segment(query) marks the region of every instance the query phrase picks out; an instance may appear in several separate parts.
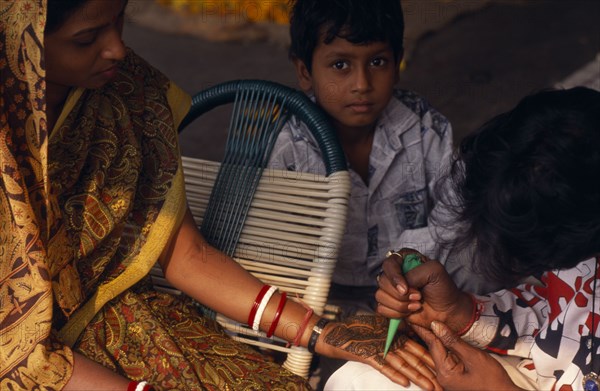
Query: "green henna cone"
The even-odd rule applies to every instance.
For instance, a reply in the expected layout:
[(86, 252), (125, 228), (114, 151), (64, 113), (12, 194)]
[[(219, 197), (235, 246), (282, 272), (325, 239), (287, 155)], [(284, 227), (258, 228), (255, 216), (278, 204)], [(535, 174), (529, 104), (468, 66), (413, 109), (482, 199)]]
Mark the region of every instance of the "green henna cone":
[(386, 356), (390, 348), (396, 333), (401, 323), (402, 319), (390, 319), (390, 320), (387, 337), (384, 352), (383, 358), (385, 359)]
[[(390, 348), (397, 331), (401, 323), (402, 319), (390, 319), (387, 337), (384, 352), (383, 358), (385, 358)], [(409, 254), (402, 258), (403, 260), (402, 270), (404, 274), (408, 273), (408, 272), (423, 263), (420, 256), (416, 254)]]

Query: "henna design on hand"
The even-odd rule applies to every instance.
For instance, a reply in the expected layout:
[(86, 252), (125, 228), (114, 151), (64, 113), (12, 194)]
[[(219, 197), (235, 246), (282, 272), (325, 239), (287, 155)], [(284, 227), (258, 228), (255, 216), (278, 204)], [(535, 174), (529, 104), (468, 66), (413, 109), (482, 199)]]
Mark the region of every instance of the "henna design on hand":
[[(337, 347), (357, 356), (365, 358), (370, 358), (374, 356), (379, 363), (383, 365), (383, 360), (382, 355), (387, 334), (388, 323), (388, 319), (380, 316), (370, 315), (358, 315), (347, 318), (343, 323), (336, 323), (330, 331), (325, 335), (324, 342), (332, 346)], [(406, 339), (403, 335), (402, 338), (397, 338), (394, 343), (394, 348), (400, 348)]]

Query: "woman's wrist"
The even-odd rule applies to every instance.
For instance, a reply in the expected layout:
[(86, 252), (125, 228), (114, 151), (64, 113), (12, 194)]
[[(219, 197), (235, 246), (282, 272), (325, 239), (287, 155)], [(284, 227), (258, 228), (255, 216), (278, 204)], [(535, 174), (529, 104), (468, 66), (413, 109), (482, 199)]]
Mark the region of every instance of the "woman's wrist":
[(320, 318), (317, 322), (312, 328), (308, 343), (307, 348), (311, 353), (315, 353), (316, 345), (325, 327), (331, 320), (324, 318)]

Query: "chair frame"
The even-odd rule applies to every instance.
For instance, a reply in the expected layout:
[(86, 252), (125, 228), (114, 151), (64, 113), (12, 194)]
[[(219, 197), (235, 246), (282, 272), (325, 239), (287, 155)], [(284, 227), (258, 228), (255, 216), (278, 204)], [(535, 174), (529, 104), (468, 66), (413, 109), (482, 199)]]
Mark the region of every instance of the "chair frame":
[[(308, 126), (321, 149), (326, 169), (326, 176), (270, 169), (264, 170), (244, 221), (239, 238), (232, 253), (232, 257), (257, 278), (286, 292), (289, 298), (302, 301), (318, 314), (324, 313), (332, 276), (345, 227), (350, 185), (350, 180), (343, 151), (325, 114), (301, 92), (276, 83), (259, 80), (237, 80), (218, 85), (203, 91), (193, 97), (191, 110), (180, 126), (180, 131), (198, 117), (218, 106), (233, 103), (240, 95), (241, 91), (269, 91), (278, 101), (285, 102), (288, 111)], [(262, 348), (271, 349), (288, 354), (283, 366), (300, 376), (308, 377), (312, 354), (302, 347), (288, 346), (285, 341), (274, 337), (268, 339), (264, 332), (257, 332), (217, 313), (216, 319), (234, 339)], [(197, 224), (201, 227), (221, 163), (200, 159), (182, 157), (188, 203)], [(152, 274), (156, 288), (178, 293), (168, 285), (159, 268), (155, 267)]]

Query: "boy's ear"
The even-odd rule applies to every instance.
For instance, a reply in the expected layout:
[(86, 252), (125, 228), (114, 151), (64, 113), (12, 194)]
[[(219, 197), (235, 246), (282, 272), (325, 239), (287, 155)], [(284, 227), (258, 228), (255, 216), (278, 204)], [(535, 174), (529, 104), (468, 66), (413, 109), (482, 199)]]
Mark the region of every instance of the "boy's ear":
[(294, 64), (299, 85), (302, 90), (307, 93), (312, 90), (312, 78), (308, 69), (303, 61), (296, 57), (291, 59)]

